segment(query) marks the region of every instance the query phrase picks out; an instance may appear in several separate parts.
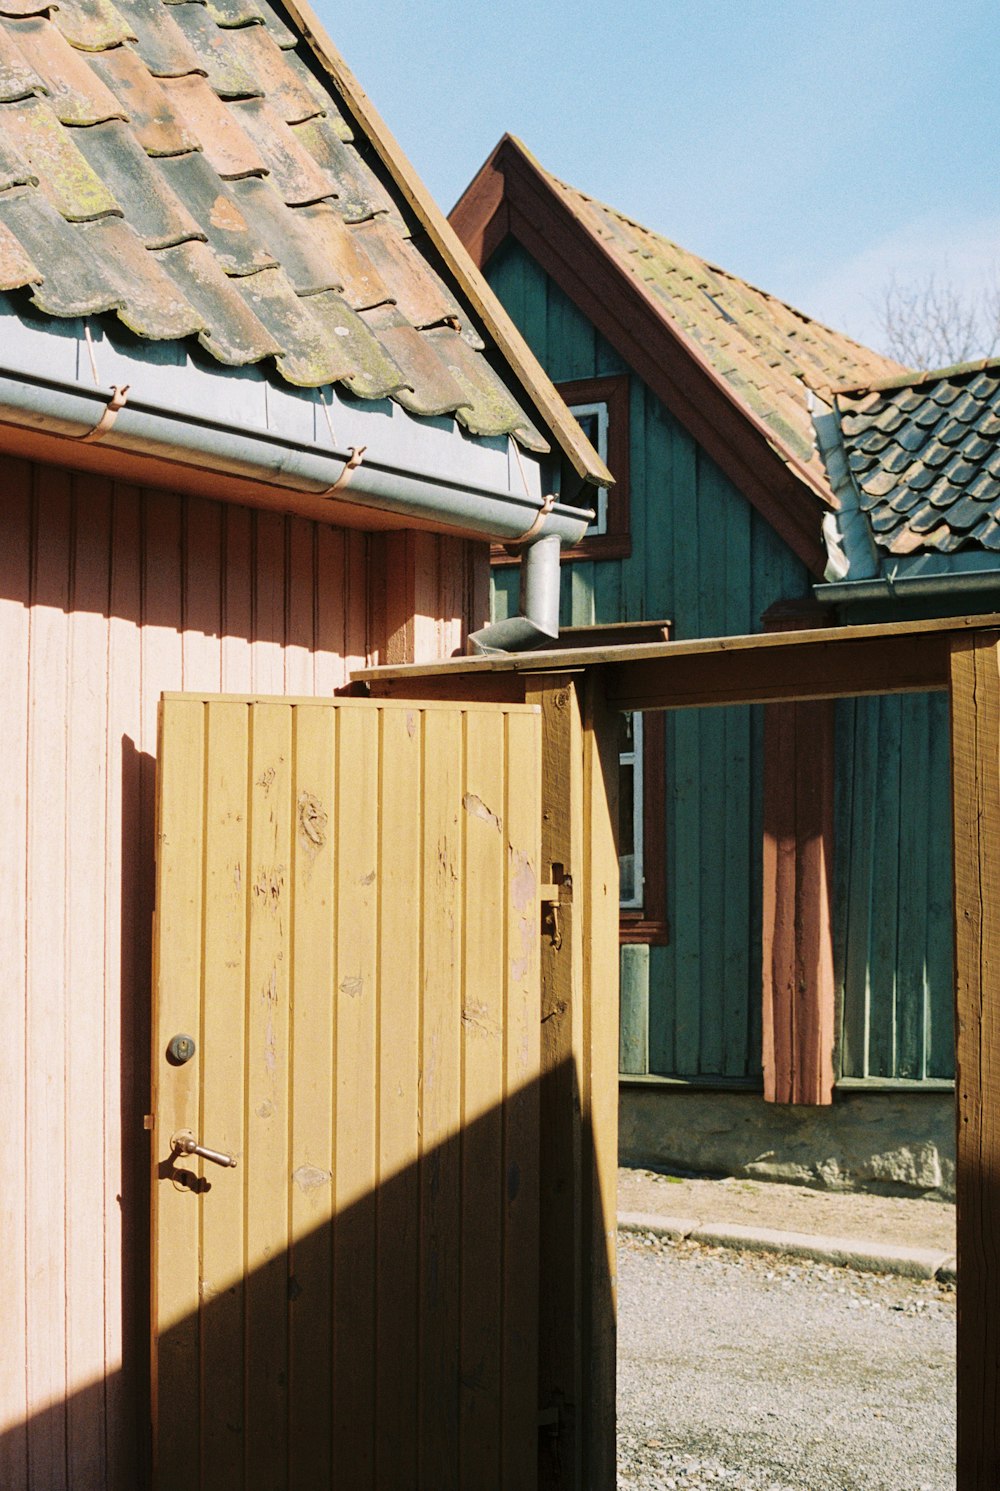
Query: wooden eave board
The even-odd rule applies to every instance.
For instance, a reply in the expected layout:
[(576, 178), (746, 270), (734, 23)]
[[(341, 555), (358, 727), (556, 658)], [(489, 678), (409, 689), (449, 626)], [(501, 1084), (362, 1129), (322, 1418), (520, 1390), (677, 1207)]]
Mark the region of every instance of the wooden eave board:
[(442, 663), (363, 669), (352, 676), (376, 693), (462, 692), (469, 697), (488, 697), (493, 690), (509, 688), (512, 675), (600, 669), (604, 673), (607, 699), (616, 708), (648, 709), (939, 690), (948, 688), (950, 648), (955, 637), (972, 632), (1000, 630), (1000, 614), (714, 638), (642, 645), (573, 649), (450, 660)]

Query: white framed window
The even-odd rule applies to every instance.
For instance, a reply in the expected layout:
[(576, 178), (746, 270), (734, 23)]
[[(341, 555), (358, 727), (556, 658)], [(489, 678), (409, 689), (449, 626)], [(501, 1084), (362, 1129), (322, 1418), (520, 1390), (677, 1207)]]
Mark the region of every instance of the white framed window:
[[(571, 405), (569, 410), (581, 426), (585, 435), (604, 463), (608, 462), (609, 407), (605, 400)], [(587, 536), (604, 535), (607, 531), (608, 492), (606, 488), (597, 488), (596, 518), (586, 529)]]
[(627, 910), (642, 909), (644, 902), (644, 886), (643, 739), (643, 717), (641, 713), (623, 712), (620, 717), (619, 750), (619, 838), (620, 908)]

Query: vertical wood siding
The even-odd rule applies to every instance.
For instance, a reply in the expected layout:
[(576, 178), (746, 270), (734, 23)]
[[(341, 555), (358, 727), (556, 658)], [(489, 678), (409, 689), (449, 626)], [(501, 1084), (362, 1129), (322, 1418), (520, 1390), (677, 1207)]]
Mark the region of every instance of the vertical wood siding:
[[(627, 983), (638, 1003), (648, 1005), (648, 1070), (667, 1075), (755, 1079), (761, 1072), (761, 873), (763, 718), (757, 707), (671, 712), (666, 719), (666, 882), (670, 944), (650, 949), (648, 962), (628, 961)], [(630, 381), (630, 472), (632, 553), (627, 559), (580, 562), (564, 567), (562, 623), (574, 625), (671, 618), (676, 638), (756, 632), (763, 612), (778, 599), (807, 594), (810, 579), (804, 567), (659, 401), (634, 375)], [(628, 371), (625, 364), (524, 252), (508, 242), (490, 262), (488, 278), (543, 364), (556, 382)], [(494, 571), (494, 612), (505, 616), (517, 608), (517, 571)]]
[[(838, 1076), (878, 1078), (951, 1077), (953, 1068), (951, 888), (947, 705), (942, 695), (843, 701), (838, 705), (835, 917), (839, 1034)], [(648, 1070), (670, 1076), (757, 1079), (761, 1070), (761, 791), (763, 752), (761, 711), (743, 708), (670, 713), (666, 730), (666, 869), (670, 946), (651, 948), (647, 967), (624, 952), (623, 977), (648, 1041)], [(812, 577), (658, 400), (633, 375), (630, 394), (631, 557), (574, 563), (563, 578), (562, 623), (578, 625), (670, 617), (676, 638), (754, 632), (771, 603), (808, 594)], [(556, 382), (628, 371), (621, 359), (521, 248), (508, 239), (490, 263), (487, 277)], [(494, 570), (494, 611), (502, 617), (517, 609), (517, 570)], [(631, 1033), (624, 1049), (638, 1060)]]
[[(0, 458), (0, 659), (2, 663), (0, 838), (0, 948), (5, 1036), (0, 1045), (0, 1123), (7, 1159), (3, 1198), (4, 1347), (0, 1355), (0, 1486), (38, 1491), (132, 1491), (142, 1480), (148, 1361), (148, 1190), (142, 1120), (148, 1099), (150, 939), (157, 704), (164, 689), (330, 695), (353, 668), (378, 657), (386, 644), (385, 560), (399, 540), (153, 491)], [(431, 539), (441, 590), (434, 626), (424, 627), (416, 644), (444, 653), (460, 645), (474, 584), (473, 549), (459, 541)]]
[(948, 699), (943, 695), (905, 695), (838, 701), (837, 708), (836, 855), (835, 974), (841, 1008), (838, 1070), (843, 1077), (894, 1079), (952, 1078), (954, 1067), (952, 879)]

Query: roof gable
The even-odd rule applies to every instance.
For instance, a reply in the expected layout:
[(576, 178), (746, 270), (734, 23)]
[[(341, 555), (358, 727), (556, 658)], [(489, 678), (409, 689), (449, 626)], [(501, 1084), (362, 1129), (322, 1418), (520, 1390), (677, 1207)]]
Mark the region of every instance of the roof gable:
[(477, 275), (455, 242), (442, 245), (425, 192), (305, 6), (286, 13), (261, 0), (0, 0), (0, 290), (25, 294), (46, 314), (59, 318), (114, 316), (138, 337), (165, 342), (194, 339), (225, 366), (265, 365), (280, 381), (302, 387), (342, 386), (362, 400), (392, 399), (417, 416), (452, 416), (477, 436), (513, 435), (530, 450), (550, 448), (533, 421), (539, 415), (582, 475), (598, 481), (606, 474), (500, 310), (484, 304)]
[(481, 267), (508, 233), (516, 237), (705, 448), (804, 561), (820, 575), (825, 563), (820, 520), (837, 502), (815, 443), (812, 410), (817, 401), (829, 403), (833, 384), (899, 371), (899, 365), (834, 332), (727, 272), (709, 264), (552, 176), (509, 135), (501, 142), (451, 214), (453, 224)]

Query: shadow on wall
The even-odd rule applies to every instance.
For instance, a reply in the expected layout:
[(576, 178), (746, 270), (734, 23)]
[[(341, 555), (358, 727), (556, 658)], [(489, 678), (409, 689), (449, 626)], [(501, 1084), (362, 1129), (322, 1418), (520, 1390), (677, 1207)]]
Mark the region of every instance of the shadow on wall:
[[(537, 1163), (540, 1117), (554, 1098), (565, 1098), (567, 1073), (561, 1070), (518, 1091), (330, 1219), (292, 1241), (241, 1279), (199, 1278), (199, 1259), (180, 1249), (171, 1260), (169, 1236), (160, 1244), (201, 1305), (161, 1334), (156, 1349), (157, 1491), (215, 1491), (219, 1488), (370, 1491), (484, 1491), (561, 1484), (560, 1449), (550, 1426), (539, 1430), (539, 1403), (572, 1401), (572, 1385), (539, 1384), (539, 1181)], [(7, 1433), (25, 1443), (25, 1487), (42, 1491), (29, 1446), (62, 1434), (65, 1420), (78, 1432), (106, 1423), (108, 1399), (127, 1392), (135, 1407), (140, 1466), (127, 1482), (112, 1471), (107, 1485), (149, 1486), (152, 1479), (144, 1432), (149, 1334), (144, 1295), (149, 1275), (144, 1210), (150, 1191), (136, 1146), (129, 1146), (125, 1258), (127, 1342), (123, 1372), (83, 1389)], [(181, 1184), (206, 1219), (216, 1191), (242, 1182), (242, 1171), (219, 1169), (177, 1158), (156, 1184)], [(94, 1491), (105, 1486), (104, 1453), (92, 1466), (77, 1463), (71, 1491)], [(333, 1184), (328, 1172), (312, 1171), (296, 1183), (318, 1193)], [(136, 1093), (146, 1061), (131, 1069), (128, 1090)], [(274, 1194), (248, 1200), (274, 1215)], [(278, 1204), (283, 1228), (291, 1208), (285, 1195)], [(43, 1491), (63, 1491), (47, 1471)], [(140, 1017), (130, 1011), (130, 1035), (136, 1035)], [(10, 1441), (0, 1455), (12, 1464)], [(107, 1461), (123, 1462), (109, 1445)], [(576, 1322), (564, 1323), (571, 1341)]]

